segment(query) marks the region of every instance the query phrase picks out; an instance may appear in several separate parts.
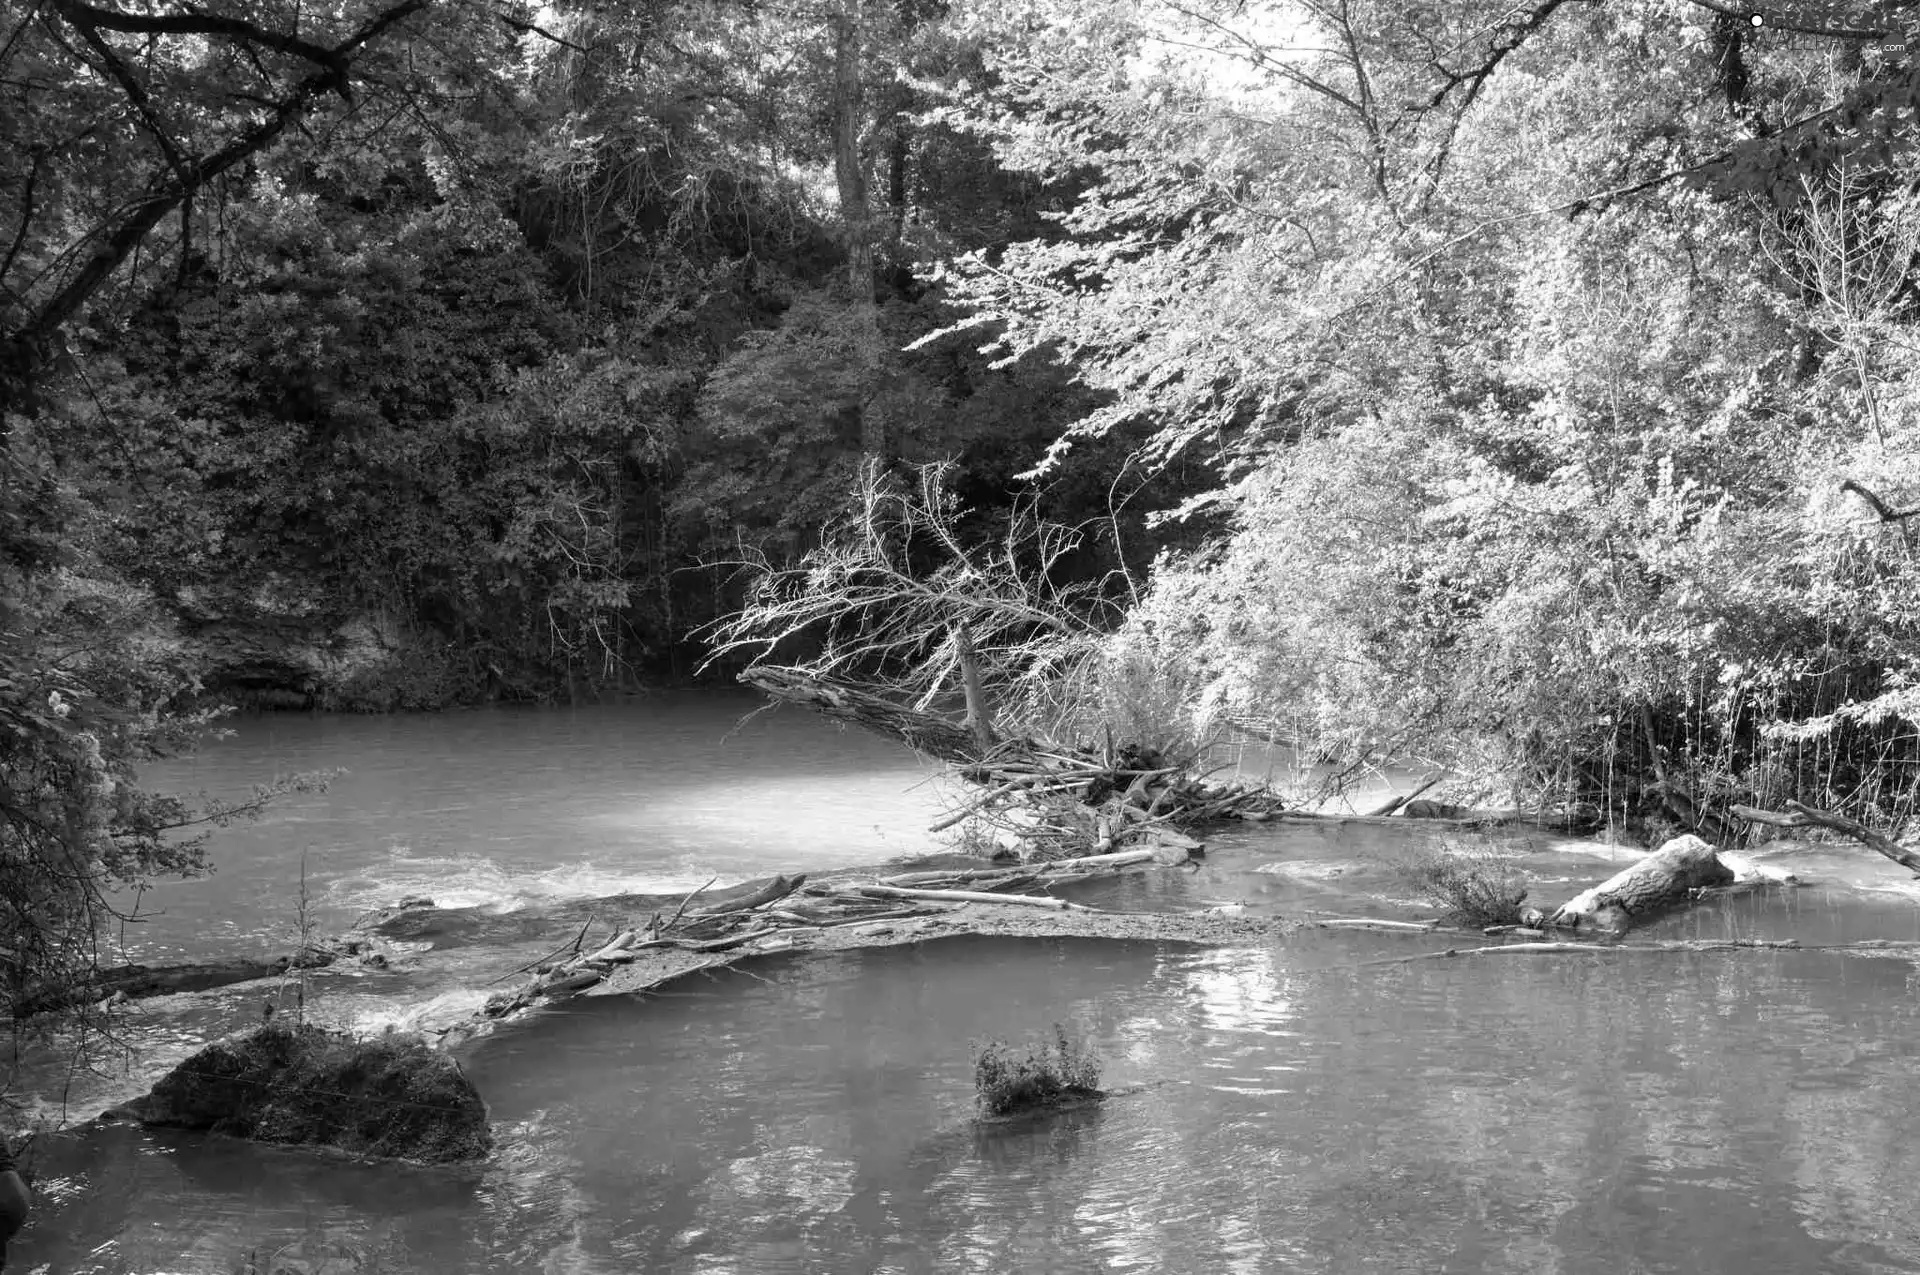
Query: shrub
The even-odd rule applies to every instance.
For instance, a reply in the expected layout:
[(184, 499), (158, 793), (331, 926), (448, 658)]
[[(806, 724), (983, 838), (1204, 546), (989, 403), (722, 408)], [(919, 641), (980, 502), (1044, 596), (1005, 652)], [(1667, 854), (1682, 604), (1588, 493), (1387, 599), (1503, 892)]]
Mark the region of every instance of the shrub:
[(1054, 1106), (1072, 1100), (1099, 1096), (1100, 1061), (1085, 1045), (1071, 1038), (1063, 1025), (1055, 1024), (1052, 1044), (1029, 1045), (1023, 1054), (999, 1040), (976, 1044), (974, 1066), (977, 1103), (984, 1116), (1001, 1116)]
[(1523, 875), (1489, 846), (1470, 846), (1451, 842), (1419, 853), (1403, 866), (1407, 880), (1452, 919), (1463, 925), (1481, 927), (1519, 923), (1528, 888)]

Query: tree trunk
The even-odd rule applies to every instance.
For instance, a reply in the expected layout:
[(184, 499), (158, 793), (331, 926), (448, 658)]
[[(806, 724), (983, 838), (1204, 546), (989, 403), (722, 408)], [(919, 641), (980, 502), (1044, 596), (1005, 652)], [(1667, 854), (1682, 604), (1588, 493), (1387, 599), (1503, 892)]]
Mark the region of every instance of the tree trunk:
[(210, 990), (240, 983), (284, 976), (291, 970), (322, 968), (336, 962), (336, 953), (315, 948), (302, 957), (284, 956), (268, 960), (246, 958), (158, 967), (133, 965), (100, 970), (74, 984), (46, 989), (23, 998), (14, 1011), (21, 1018), (98, 1001), (118, 995), (131, 999)]
[(1920, 854), (1901, 846), (1889, 838), (1870, 829), (1854, 820), (1790, 800), (1786, 804), (1790, 814), (1783, 815), (1739, 805), (1732, 807), (1732, 813), (1746, 820), (1782, 827), (1796, 828), (1816, 826), (1842, 832), (1920, 876)]
[(880, 344), (877, 309), (874, 300), (874, 254), (866, 167), (859, 140), (866, 113), (862, 70), (863, 44), (863, 0), (837, 0), (834, 16), (834, 73), (833, 118), (834, 166), (847, 253), (847, 281), (855, 319), (857, 353), (862, 372), (858, 404), (862, 453), (867, 459), (884, 465), (892, 456), (884, 415), (873, 408), (873, 390), (879, 379)]
[(1652, 855), (1570, 900), (1550, 915), (1532, 914), (1528, 923), (1558, 929), (1623, 933), (1633, 925), (1688, 900), (1695, 890), (1731, 884), (1735, 876), (1706, 842), (1691, 834), (1670, 840)]
[(904, 111), (896, 111), (892, 124), (892, 133), (889, 151), (889, 171), (888, 194), (890, 218), (890, 238), (896, 261), (899, 257), (907, 212), (907, 167), (910, 149), (911, 127), (905, 120)]
[(741, 674), (739, 679), (775, 699), (806, 707), (838, 721), (850, 722), (906, 743), (910, 747), (944, 761), (964, 764), (977, 761), (981, 754), (975, 734), (966, 726), (932, 714), (920, 712), (874, 694), (851, 687), (809, 679), (788, 670), (773, 668), (752, 668)]
[(848, 254), (848, 281), (854, 300), (871, 299), (873, 254), (869, 225), (867, 178), (859, 143), (864, 113), (864, 96), (862, 80), (862, 0), (837, 0), (834, 18), (834, 73), (833, 128), (835, 173)]
[(969, 630), (963, 623), (954, 628), (957, 661), (960, 667), (965, 700), (967, 725), (974, 735), (980, 754), (985, 755), (995, 743), (991, 706), (983, 684), (978, 661)]

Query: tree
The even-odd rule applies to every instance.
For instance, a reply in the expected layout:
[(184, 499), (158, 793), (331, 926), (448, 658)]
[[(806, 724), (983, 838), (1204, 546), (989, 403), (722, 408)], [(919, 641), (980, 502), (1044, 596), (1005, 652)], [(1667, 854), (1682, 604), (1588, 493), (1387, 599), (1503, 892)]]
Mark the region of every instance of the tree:
[[(1204, 553), (1171, 559), (1125, 632), (1201, 660), (1217, 701), (1348, 755), (1419, 752), (1535, 793), (1633, 806), (1659, 771), (1789, 796), (1813, 780), (1860, 783), (1872, 759), (1905, 754), (1892, 725), (1827, 740), (1821, 758), (1797, 764), (1785, 725), (1861, 704), (1916, 652), (1897, 539), (1865, 543), (1838, 519), (1841, 478), (1907, 491), (1864, 417), (1844, 421), (1821, 409), (1802, 364), (1848, 355), (1790, 316), (1797, 288), (1757, 251), (1777, 216), (1801, 218), (1800, 181), (1848, 159), (1888, 195), (1912, 178), (1907, 147), (1889, 127), (1910, 93), (1896, 61), (1843, 14), (1812, 31), (1731, 35), (1718, 7), (1578, 6), (1547, 1), (1517, 10), (1326, 4), (1295, 11), (1179, 2), (998, 13), (994, 93), (955, 109), (1014, 166), (1075, 195), (1057, 234), (962, 255), (945, 280), (970, 313), (932, 341), (984, 338), (1006, 360), (1060, 360), (1107, 400), (1061, 436), (1048, 459), (1146, 421), (1148, 463), (1203, 456), (1217, 481), (1185, 510), (1216, 534)], [(1907, 322), (1904, 294), (1856, 258), (1845, 269), (1881, 304), (1876, 349)], [(1871, 377), (1881, 408), (1905, 395), (1885, 365)], [(1812, 50), (1821, 38), (1846, 46), (1850, 73)]]
[[(176, 246), (182, 271), (192, 251), (195, 203), (217, 183), (273, 145), (293, 126), (332, 98), (351, 108), (364, 61), (382, 52), (405, 22), (428, 8), (431, 0), (403, 0), (365, 12), (310, 16), (303, 30), (291, 12), (267, 10), (255, 18), (207, 14), (191, 8), (154, 14), (92, 5), (79, 0), (53, 0), (48, 5), (12, 14), (6, 54), (8, 135), (0, 140), (0, 172), (22, 193), (6, 255), (0, 259), (0, 345), (7, 371), (0, 379), (0, 412), (31, 405), (33, 386), (60, 358), (64, 332), (121, 267), (131, 261), (161, 224), (178, 215)], [(129, 166), (142, 174), (135, 185), (121, 176)]]

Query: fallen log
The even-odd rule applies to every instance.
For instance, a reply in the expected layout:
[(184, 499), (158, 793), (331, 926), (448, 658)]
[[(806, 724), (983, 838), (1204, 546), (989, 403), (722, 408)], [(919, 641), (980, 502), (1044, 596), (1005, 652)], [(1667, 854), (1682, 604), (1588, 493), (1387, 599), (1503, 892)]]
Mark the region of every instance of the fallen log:
[(271, 959), (237, 958), (222, 961), (153, 967), (136, 964), (98, 970), (70, 984), (38, 990), (21, 998), (14, 1007), (14, 1015), (20, 1019), (112, 998), (138, 999), (211, 990), (243, 983), (281, 977), (294, 970), (326, 968), (345, 955), (360, 955), (360, 944), (317, 947)]
[(1797, 940), (1721, 939), (1611, 943), (1553, 942), (1520, 942), (1471, 948), (1455, 948), (1362, 962), (1357, 968), (1408, 964), (1421, 961), (1492, 955), (1555, 955), (1578, 954), (1615, 956), (1635, 954), (1694, 954), (1728, 951), (1799, 951), (1868, 956), (1908, 952), (1920, 947), (1920, 942), (1900, 940), (1866, 940), (1826, 944), (1803, 944)]
[(1002, 894), (976, 891), (902, 888), (876, 885), (855, 886), (855, 892), (868, 897), (914, 899), (938, 902), (1005, 904), (1041, 907), (1070, 911), (1091, 911), (1095, 910), (1069, 901), (1046, 896)]
[(756, 666), (740, 674), (740, 680), (776, 700), (799, 705), (839, 721), (848, 722), (895, 739), (923, 753), (949, 762), (972, 763), (983, 755), (974, 732), (966, 726), (935, 715), (919, 711), (858, 688), (810, 679), (786, 669)]
[(1808, 806), (1800, 802), (1791, 800), (1786, 803), (1789, 814), (1779, 814), (1741, 805), (1731, 806), (1731, 813), (1745, 820), (1774, 826), (1795, 828), (1817, 826), (1840, 832), (1856, 840), (1920, 876), (1920, 855), (1901, 846), (1887, 837), (1872, 830), (1852, 819)]
[[(1021, 874), (1030, 879), (1037, 879), (1038, 872), (1011, 873), (1004, 867), (993, 868), (919, 871), (881, 877), (880, 884), (899, 887), (923, 887), (954, 883), (1005, 879)], [(1036, 865), (1037, 870), (1044, 871), (1054, 866), (1052, 863)]]
[(1382, 818), (1391, 816), (1403, 806), (1421, 797), (1445, 778), (1445, 771), (1432, 773), (1410, 792), (1397, 795), (1374, 809), (1365, 813), (1371, 817)]
[(776, 875), (766, 884), (740, 898), (693, 909), (686, 914), (695, 917), (752, 910), (786, 897), (803, 886), (806, 879), (805, 874), (796, 874), (791, 877)]
[(1440, 927), (1437, 922), (1410, 922), (1371, 918), (1325, 918), (1304, 923), (1307, 928), (1381, 930), (1385, 931), (1431, 933), (1439, 931)]
[(1714, 848), (1695, 835), (1687, 834), (1669, 841), (1656, 852), (1605, 881), (1576, 896), (1550, 914), (1529, 908), (1524, 918), (1529, 927), (1622, 934), (1634, 924), (1689, 900), (1697, 890), (1731, 884), (1735, 874), (1720, 860)]
[(1038, 865), (1040, 872), (1047, 873), (1070, 871), (1080, 871), (1091, 868), (1114, 868), (1153, 861), (1157, 853), (1155, 849), (1148, 848), (1113, 853), (1054, 860)]

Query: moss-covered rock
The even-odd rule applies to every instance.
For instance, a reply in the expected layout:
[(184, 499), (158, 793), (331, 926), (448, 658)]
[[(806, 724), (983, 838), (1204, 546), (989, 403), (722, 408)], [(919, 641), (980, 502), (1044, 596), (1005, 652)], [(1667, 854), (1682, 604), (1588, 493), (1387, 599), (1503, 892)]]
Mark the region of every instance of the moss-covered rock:
[(207, 1130), (265, 1142), (330, 1147), (358, 1154), (432, 1162), (483, 1158), (492, 1148), (486, 1106), (455, 1061), (416, 1036), (398, 1033), (361, 1038), (312, 1026), (266, 1026), (205, 1048), (175, 1068), (147, 1094), (122, 1110), (145, 1124)]

